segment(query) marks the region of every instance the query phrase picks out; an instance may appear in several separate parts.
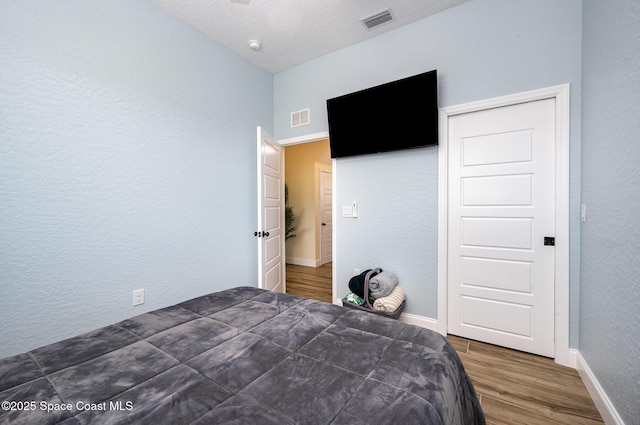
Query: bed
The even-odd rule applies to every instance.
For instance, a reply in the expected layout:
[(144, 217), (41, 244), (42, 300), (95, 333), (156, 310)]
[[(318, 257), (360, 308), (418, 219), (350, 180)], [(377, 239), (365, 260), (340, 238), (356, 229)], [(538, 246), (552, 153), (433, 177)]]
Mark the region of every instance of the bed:
[(333, 424), (485, 424), (475, 391), (455, 351), (445, 338), (434, 332), (393, 320), (331, 304), (249, 287), (238, 287), (192, 299), (176, 305), (139, 315), (79, 336), (0, 360), (0, 424), (7, 424), (201, 424)]

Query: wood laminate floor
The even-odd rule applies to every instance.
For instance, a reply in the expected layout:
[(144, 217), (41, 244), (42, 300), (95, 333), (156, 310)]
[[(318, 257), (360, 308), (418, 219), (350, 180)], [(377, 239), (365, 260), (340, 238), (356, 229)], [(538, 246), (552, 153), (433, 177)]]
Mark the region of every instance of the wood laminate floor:
[(487, 423), (491, 425), (513, 425), (604, 424), (601, 417), (576, 370), (556, 364), (552, 359), (462, 338), (451, 335), (446, 336), (458, 353), (480, 399)]
[(317, 268), (301, 266), (289, 264), (286, 265), (286, 292), (290, 294), (307, 298), (314, 299), (331, 303), (332, 301), (332, 263), (328, 263)]
[[(576, 370), (556, 364), (552, 359), (521, 352), (455, 336), (449, 334), (447, 337), (458, 353), (479, 397), (488, 425), (591, 425), (604, 423)], [(288, 264), (286, 269), (287, 293), (321, 301), (332, 302), (332, 265), (329, 263), (317, 268), (300, 266)]]

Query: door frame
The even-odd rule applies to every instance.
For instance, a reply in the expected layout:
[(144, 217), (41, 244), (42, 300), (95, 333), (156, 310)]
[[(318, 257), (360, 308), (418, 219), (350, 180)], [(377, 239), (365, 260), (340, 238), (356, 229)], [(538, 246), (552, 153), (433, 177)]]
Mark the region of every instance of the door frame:
[[(336, 180), (337, 178), (336, 161), (334, 157), (332, 160), (332, 220), (333, 224), (332, 235), (332, 264), (332, 294), (333, 304), (341, 305), (340, 300), (336, 298), (337, 290), (337, 260), (338, 262), (336, 236), (337, 232), (336, 213)], [(284, 147), (289, 146), (319, 141), (325, 139), (329, 139), (329, 135), (328, 131), (324, 131), (280, 140), (277, 140), (280, 145)]]
[(439, 143), (438, 152), (439, 160), (438, 183), (438, 316), (437, 332), (447, 335), (448, 251), (448, 223), (449, 219), (448, 204), (448, 131), (449, 117), (489, 109), (546, 99), (555, 99), (555, 130), (556, 146), (555, 169), (555, 224), (556, 228), (555, 265), (555, 307), (555, 362), (566, 366), (575, 367), (576, 363), (575, 352), (569, 349), (569, 185), (570, 104), (570, 84), (565, 84), (443, 108), (439, 109)]

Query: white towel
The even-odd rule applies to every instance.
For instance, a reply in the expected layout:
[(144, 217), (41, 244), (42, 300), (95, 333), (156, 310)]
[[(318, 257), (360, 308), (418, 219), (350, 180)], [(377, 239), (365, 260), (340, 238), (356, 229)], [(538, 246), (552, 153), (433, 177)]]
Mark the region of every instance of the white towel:
[(391, 293), (391, 294), (385, 297), (379, 298), (375, 300), (373, 306), (374, 310), (378, 311), (389, 312), (394, 312), (402, 303), (406, 298), (406, 294), (403, 289), (396, 285)]

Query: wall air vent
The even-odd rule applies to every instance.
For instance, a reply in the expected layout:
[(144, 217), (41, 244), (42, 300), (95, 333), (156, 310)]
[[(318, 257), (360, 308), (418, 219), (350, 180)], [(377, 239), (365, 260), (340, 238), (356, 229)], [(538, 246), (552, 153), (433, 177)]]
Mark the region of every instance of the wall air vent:
[(367, 29), (373, 29), (373, 28), (383, 24), (394, 20), (393, 16), (390, 9), (386, 9), (369, 16), (360, 20)]
[(308, 107), (307, 109), (296, 111), (291, 113), (291, 128), (310, 124), (310, 110)]

